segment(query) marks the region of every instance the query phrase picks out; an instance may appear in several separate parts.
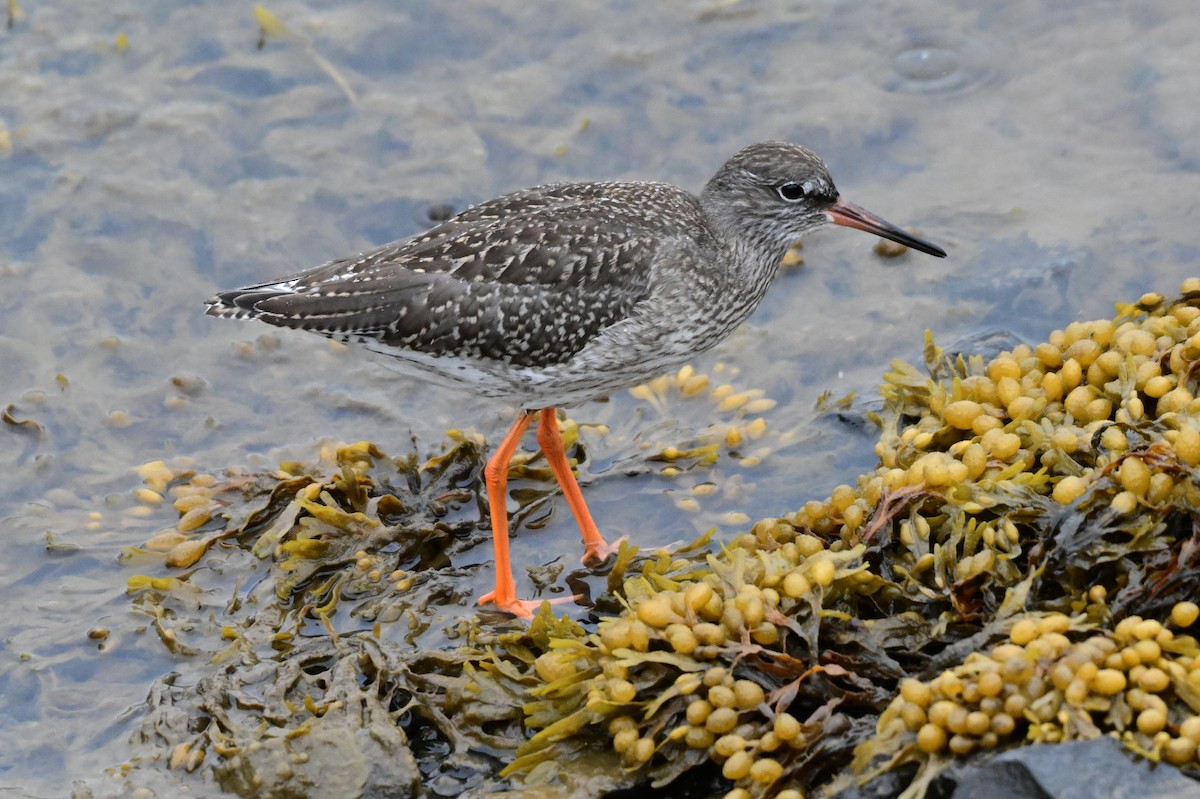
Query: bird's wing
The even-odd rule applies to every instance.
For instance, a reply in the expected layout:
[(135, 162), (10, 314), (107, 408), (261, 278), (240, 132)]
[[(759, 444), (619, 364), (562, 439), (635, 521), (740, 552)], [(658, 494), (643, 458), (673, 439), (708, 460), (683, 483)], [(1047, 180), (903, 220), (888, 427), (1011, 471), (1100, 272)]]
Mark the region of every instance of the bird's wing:
[[(665, 240), (674, 239), (676, 231), (658, 227), (658, 220), (630, 210), (625, 184), (564, 184), (509, 195), (472, 208), (425, 233), (354, 258), (337, 261), (290, 278), (223, 293), (210, 302), (210, 313), (228, 316), (254, 316), (276, 325), (303, 329), (346, 340), (376, 339), (385, 345), (434, 355), (498, 360), (521, 366), (556, 364), (568, 359), (608, 326), (625, 319), (650, 290), (654, 262)], [(678, 203), (695, 203), (684, 191), (663, 185), (662, 191), (676, 191)]]

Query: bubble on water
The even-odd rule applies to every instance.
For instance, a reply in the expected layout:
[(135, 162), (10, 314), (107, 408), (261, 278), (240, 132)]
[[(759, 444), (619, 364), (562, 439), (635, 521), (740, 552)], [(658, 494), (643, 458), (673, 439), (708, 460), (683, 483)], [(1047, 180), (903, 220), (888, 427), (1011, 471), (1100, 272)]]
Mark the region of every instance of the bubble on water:
[(991, 74), (985, 49), (976, 40), (944, 34), (925, 33), (911, 36), (898, 47), (891, 61), (890, 70), (883, 83), (885, 89), (898, 92), (933, 93), (949, 94), (968, 91), (985, 82)]

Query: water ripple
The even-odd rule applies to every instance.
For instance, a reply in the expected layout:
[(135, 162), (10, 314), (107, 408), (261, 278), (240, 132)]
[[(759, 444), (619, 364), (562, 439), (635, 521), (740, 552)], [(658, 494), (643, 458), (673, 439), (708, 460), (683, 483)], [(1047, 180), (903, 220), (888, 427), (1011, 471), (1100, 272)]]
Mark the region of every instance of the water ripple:
[(978, 40), (946, 33), (924, 32), (910, 35), (896, 50), (890, 62), (890, 69), (882, 81), (884, 88), (893, 92), (955, 94), (967, 92), (985, 83), (992, 75), (989, 53)]

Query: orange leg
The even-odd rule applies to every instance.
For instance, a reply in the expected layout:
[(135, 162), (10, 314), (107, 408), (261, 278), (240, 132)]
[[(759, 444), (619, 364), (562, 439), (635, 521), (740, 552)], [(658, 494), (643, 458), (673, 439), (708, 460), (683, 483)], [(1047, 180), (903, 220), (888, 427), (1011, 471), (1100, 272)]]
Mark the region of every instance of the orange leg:
[(562, 489), (582, 534), (586, 552), (581, 560), (586, 564), (595, 565), (617, 550), (617, 545), (609, 545), (601, 536), (586, 505), (576, 480), (566, 457), (554, 407), (540, 410), (537, 435), (539, 444), (556, 479)]
[(508, 468), (511, 460), (533, 416), (532, 411), (523, 411), (484, 468), (495, 554), (496, 588), (479, 599), (479, 604), (494, 603), (498, 608), (518, 616), (531, 616), (533, 610), (540, 606), (540, 601), (517, 600), (509, 550), (508, 521), (506, 505)]

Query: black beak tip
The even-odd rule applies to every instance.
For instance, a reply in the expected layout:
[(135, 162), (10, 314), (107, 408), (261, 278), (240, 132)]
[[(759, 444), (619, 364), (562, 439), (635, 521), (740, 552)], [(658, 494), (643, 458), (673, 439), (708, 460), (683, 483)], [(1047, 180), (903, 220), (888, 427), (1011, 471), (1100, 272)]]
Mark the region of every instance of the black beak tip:
[(947, 252), (942, 248), (928, 241), (922, 241), (923, 247), (917, 247), (918, 250), (939, 258), (943, 258), (947, 257)]
[(947, 253), (943, 248), (932, 242), (914, 235), (900, 228), (886, 224), (878, 228), (870, 231), (876, 235), (894, 241), (914, 250), (939, 258), (947, 258)]
[(909, 249), (924, 253), (939, 258), (947, 258), (947, 252), (939, 246), (927, 240), (918, 237), (898, 228), (875, 230), (870, 231), (878, 236), (898, 243)]

